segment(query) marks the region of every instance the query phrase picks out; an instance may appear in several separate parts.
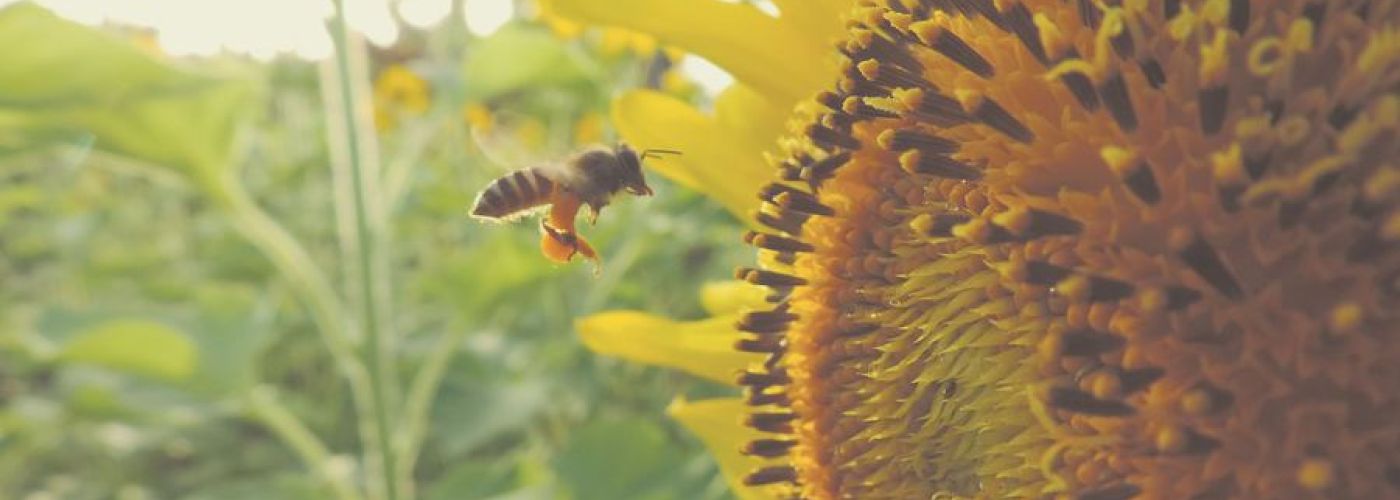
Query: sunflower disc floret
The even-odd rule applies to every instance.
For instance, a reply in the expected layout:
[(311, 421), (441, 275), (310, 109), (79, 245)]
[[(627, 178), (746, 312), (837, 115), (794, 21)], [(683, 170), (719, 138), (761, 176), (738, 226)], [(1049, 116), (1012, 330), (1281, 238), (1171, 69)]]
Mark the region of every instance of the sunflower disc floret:
[(755, 221), (766, 229), (746, 235), (765, 264), (737, 272), (740, 279), (770, 287), (773, 307), (742, 316), (738, 349), (767, 356), (767, 362), (738, 376), (751, 408), (745, 424), (765, 434), (741, 451), (767, 461), (745, 480), (782, 495), (810, 498), (1066, 497), (1098, 500), (1136, 498), (1380, 498), (1400, 495), (1400, 201), (1400, 5), (1392, 1), (883, 0), (862, 2), (849, 14), (840, 77), (798, 113), (774, 182), (763, 189)]

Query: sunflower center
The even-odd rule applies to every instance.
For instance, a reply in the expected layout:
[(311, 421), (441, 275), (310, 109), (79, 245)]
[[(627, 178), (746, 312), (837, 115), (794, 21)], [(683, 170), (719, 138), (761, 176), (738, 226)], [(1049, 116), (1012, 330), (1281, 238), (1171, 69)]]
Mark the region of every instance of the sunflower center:
[(1400, 176), (1397, 172), (1400, 46), (1392, 26), (1400, 11), (1387, 3), (1218, 0), (1153, 2), (888, 0), (865, 4), (852, 11), (842, 75), (808, 107), (755, 220), (772, 230), (747, 236), (761, 251), (763, 269), (740, 269), (739, 278), (772, 287), (774, 310), (750, 313), (739, 326), (754, 335), (738, 348), (770, 355), (765, 366), (740, 376), (754, 409), (747, 423), (774, 436), (753, 442), (743, 451), (774, 460), (747, 479), (810, 498), (1036, 497), (1060, 492), (1096, 499), (1206, 495), (1284, 497), (1319, 493), (1360, 497), (1400, 493), (1400, 424), (1373, 416), (1400, 411), (1400, 395), (1379, 388), (1400, 384), (1397, 302)]

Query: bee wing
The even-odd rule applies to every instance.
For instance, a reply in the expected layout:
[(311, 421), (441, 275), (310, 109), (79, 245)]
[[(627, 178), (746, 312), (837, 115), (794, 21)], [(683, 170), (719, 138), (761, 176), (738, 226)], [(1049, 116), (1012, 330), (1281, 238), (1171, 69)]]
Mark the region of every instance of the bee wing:
[(497, 111), (490, 127), (472, 127), (470, 133), (475, 149), (491, 164), (498, 174), (524, 167), (543, 164), (562, 158), (567, 152), (567, 146), (551, 139), (549, 128), (539, 120), (531, 117), (505, 111)]

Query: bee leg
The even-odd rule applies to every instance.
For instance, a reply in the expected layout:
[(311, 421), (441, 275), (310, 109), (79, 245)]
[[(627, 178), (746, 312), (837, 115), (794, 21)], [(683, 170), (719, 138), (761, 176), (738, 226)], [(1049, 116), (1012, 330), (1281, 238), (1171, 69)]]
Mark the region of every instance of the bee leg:
[(543, 233), (541, 244), (542, 250), (545, 256), (556, 262), (565, 263), (570, 261), (577, 254), (581, 254), (586, 258), (592, 261), (597, 265), (601, 262), (596, 252), (587, 241), (575, 233), (556, 228), (546, 222), (542, 221), (541, 226)]
[[(555, 200), (547, 217), (541, 221), (542, 236), (541, 247), (545, 256), (556, 262), (569, 262), (575, 254), (580, 254), (595, 263), (595, 275), (598, 271), (600, 260), (596, 252), (575, 230), (574, 218), (582, 204), (578, 198), (573, 196), (561, 196)], [(597, 212), (593, 211), (595, 219)]]
[(568, 263), (579, 250), (577, 236), (572, 233), (557, 229), (542, 220), (541, 225), (542, 232), (541, 247), (543, 255), (555, 262)]
[(574, 240), (576, 244), (576, 249), (578, 253), (582, 255), (593, 263), (593, 273), (595, 277), (601, 275), (602, 269), (602, 263), (596, 252), (582, 236), (575, 235)]
[(586, 258), (592, 261), (596, 264), (600, 262), (600, 260), (596, 252), (583, 237), (574, 234), (575, 249)]
[(575, 195), (565, 193), (559, 196), (554, 200), (549, 212), (545, 219), (545, 223), (559, 232), (571, 234), (575, 234), (575, 224), (574, 220), (583, 203)]

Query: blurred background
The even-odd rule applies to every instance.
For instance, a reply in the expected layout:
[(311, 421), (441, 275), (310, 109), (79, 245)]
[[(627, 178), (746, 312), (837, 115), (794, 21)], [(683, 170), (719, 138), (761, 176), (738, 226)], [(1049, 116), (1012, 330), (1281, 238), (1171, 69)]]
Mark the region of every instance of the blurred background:
[[(702, 317), (697, 293), (704, 282), (722, 279), (752, 254), (736, 243), (742, 227), (720, 206), (652, 175), (656, 197), (623, 199), (583, 232), (604, 254), (601, 277), (586, 264), (556, 265), (541, 257), (534, 222), (484, 226), (465, 215), (478, 190), (509, 170), (564, 155), (584, 144), (613, 142), (607, 102), (621, 90), (649, 86), (704, 106), (729, 78), (714, 66), (632, 32), (573, 25), (525, 0), (345, 0), (342, 18), (330, 0), (57, 0), (0, 3), (0, 219), (0, 499), (220, 499), (383, 498), (381, 465), (363, 444), (376, 436), (370, 413), (389, 410), (413, 429), (408, 443), (396, 442), (399, 498), (710, 499), (730, 496), (701, 445), (662, 413), (675, 394), (705, 397), (725, 390), (699, 379), (595, 356), (572, 333), (575, 318), (605, 309), (637, 309), (678, 318)], [(392, 408), (367, 408), (355, 391), (390, 386)], [(339, 18), (347, 25), (339, 52)]]

